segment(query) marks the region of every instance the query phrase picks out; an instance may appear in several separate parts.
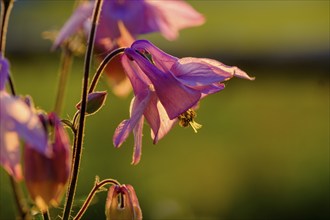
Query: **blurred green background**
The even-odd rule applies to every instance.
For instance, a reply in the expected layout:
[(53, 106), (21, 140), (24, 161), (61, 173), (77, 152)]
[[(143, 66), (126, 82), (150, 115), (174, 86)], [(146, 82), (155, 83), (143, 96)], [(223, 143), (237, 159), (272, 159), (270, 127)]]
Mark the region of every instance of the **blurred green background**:
[[(170, 43), (157, 34), (143, 36), (164, 50), (178, 57), (190, 56), (214, 58), (228, 65), (236, 65), (257, 79), (252, 82), (240, 79), (232, 79), (225, 90), (202, 101), (196, 121), (204, 126), (196, 135), (191, 129), (177, 126), (154, 147), (149, 136), (149, 127), (145, 125), (142, 161), (136, 166), (130, 165), (133, 148), (133, 137), (129, 138), (120, 149), (113, 149), (112, 136), (115, 128), (122, 120), (127, 118), (130, 98), (122, 99), (109, 93), (105, 107), (97, 114), (87, 119), (87, 124), (82, 164), (75, 206), (77, 210), (93, 185), (96, 174), (102, 179), (111, 177), (135, 187), (145, 219), (221, 219), (225, 220), (318, 219), (329, 219), (329, 212), (329, 1), (188, 1), (206, 17), (206, 25), (181, 31), (179, 39)], [(50, 52), (51, 43), (40, 36), (43, 31), (59, 29), (70, 15), (73, 5), (72, 1), (23, 0), (15, 2), (9, 25), (7, 43), (7, 54), (18, 93), (23, 95), (30, 94), (37, 106), (48, 111), (52, 110), (55, 98), (58, 67), (60, 52)], [(83, 62), (81, 58), (75, 60), (69, 81), (63, 118), (72, 117), (80, 95)], [(14, 219), (16, 210), (9, 185), (9, 179), (2, 168), (0, 174), (0, 219)], [(83, 219), (104, 219), (104, 208), (106, 193), (98, 193)], [(99, 90), (108, 90), (105, 80), (100, 80)], [(50, 210), (54, 217), (61, 211), (61, 207)]]

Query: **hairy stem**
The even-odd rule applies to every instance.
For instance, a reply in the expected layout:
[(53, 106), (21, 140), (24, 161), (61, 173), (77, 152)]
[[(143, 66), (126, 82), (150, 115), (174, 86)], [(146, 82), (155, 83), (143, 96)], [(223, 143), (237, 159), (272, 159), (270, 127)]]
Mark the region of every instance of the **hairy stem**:
[(12, 0), (2, 0), (1, 3), (1, 13), (2, 17), (1, 28), (1, 33), (0, 40), (1, 50), (4, 55), (4, 53), (6, 45), (6, 40), (8, 25), (8, 23), (10, 15), (13, 5), (14, 1)]
[(59, 79), (57, 89), (57, 93), (55, 105), (54, 110), (58, 116), (59, 114), (60, 116), (63, 107), (63, 103), (65, 95), (69, 73), (71, 69), (73, 58), (72, 52), (66, 47), (64, 46), (62, 50), (61, 59), (61, 61), (59, 73)]
[(111, 179), (106, 179), (100, 182), (96, 182), (93, 188), (90, 192), (88, 196), (84, 202), (83, 206), (80, 209), (77, 214), (74, 218), (74, 220), (78, 220), (81, 219), (81, 218), (87, 209), (90, 203), (91, 202), (95, 195), (99, 190), (102, 187), (109, 184), (117, 185), (121, 185), (120, 184), (118, 181)]
[(26, 205), (23, 200), (23, 192), (20, 187), (18, 183), (16, 182), (12, 176), (10, 176), (10, 181), (12, 188), (14, 196), (14, 198), (18, 211), (20, 218), (21, 219), (25, 220), (26, 219), (30, 219), (30, 217)]
[[(13, 7), (14, 0), (2, 0), (1, 3), (1, 25), (0, 44), (0, 49), (3, 57), (4, 55), (5, 57), (6, 41), (7, 31), (8, 27), (8, 23), (11, 11)], [(15, 96), (16, 94), (13, 81), (11, 76), (9, 73), (8, 78), (9, 86), (12, 94)]]
[(77, 183), (80, 164), (82, 153), (83, 140), (85, 124), (85, 114), (87, 105), (88, 83), (89, 74), (92, 56), (93, 47), (94, 43), (97, 26), (103, 0), (96, 0), (95, 5), (92, 21), (92, 26), (90, 31), (87, 50), (85, 56), (84, 70), (83, 83), (82, 90), (80, 115), (79, 120), (78, 131), (76, 136), (76, 140), (74, 144), (75, 152), (74, 160), (73, 162), (74, 164), (70, 178), (71, 180), (69, 185), (67, 197), (63, 215), (62, 219), (65, 220), (69, 219), (74, 199)]
[(96, 86), (101, 75), (101, 74), (106, 66), (111, 60), (113, 58), (117, 55), (124, 52), (125, 48), (118, 48), (107, 55), (103, 60), (97, 69), (96, 73), (95, 73), (90, 85), (88, 93), (92, 93), (94, 90)]

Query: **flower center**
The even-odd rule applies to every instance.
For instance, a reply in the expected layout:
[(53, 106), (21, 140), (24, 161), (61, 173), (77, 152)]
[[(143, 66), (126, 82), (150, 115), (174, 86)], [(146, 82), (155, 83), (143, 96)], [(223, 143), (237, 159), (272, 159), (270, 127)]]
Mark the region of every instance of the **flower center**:
[(191, 126), (195, 133), (197, 133), (197, 130), (201, 128), (203, 126), (194, 121), (194, 119), (197, 115), (195, 111), (192, 109), (188, 109), (187, 111), (178, 116), (179, 121), (179, 125), (183, 127)]

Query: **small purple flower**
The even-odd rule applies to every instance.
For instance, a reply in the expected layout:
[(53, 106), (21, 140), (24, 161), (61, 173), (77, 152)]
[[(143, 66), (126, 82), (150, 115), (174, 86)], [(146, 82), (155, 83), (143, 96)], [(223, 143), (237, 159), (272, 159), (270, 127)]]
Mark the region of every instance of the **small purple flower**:
[[(178, 33), (180, 29), (196, 26), (203, 24), (205, 20), (203, 16), (192, 8), (189, 4), (181, 0), (168, 0), (164, 1), (144, 0), (104, 0), (102, 9), (95, 38), (95, 48), (98, 59), (102, 60), (107, 52), (117, 47), (126, 47), (132, 44), (134, 40), (138, 35), (156, 32), (160, 32), (167, 40), (173, 40), (178, 37)], [(90, 29), (90, 18), (92, 14), (94, 5), (94, 1), (82, 1), (73, 14), (61, 29), (54, 42), (53, 48), (56, 48), (73, 35), (81, 30), (86, 36)], [(127, 79), (122, 69), (116, 65), (113, 61), (109, 70), (106, 67), (105, 71), (107, 74), (108, 80), (113, 89), (114, 93), (121, 96), (127, 95), (131, 90)]]
[(106, 219), (109, 220), (142, 220), (142, 213), (134, 188), (130, 185), (114, 185), (109, 188), (106, 203), (105, 209)]
[(193, 109), (197, 107), (199, 100), (211, 94), (221, 91), (224, 87), (224, 82), (234, 77), (234, 76), (251, 80), (255, 79), (250, 77), (243, 71), (236, 67), (231, 67), (214, 60), (203, 58), (184, 58), (180, 59), (165, 53), (146, 40), (139, 40), (132, 44), (131, 48), (127, 48), (122, 58), (122, 64), (132, 84), (135, 96), (133, 98), (130, 110), (130, 119), (124, 120), (116, 129), (113, 139), (115, 147), (119, 147), (127, 138), (129, 133), (133, 131), (135, 141), (133, 159), (133, 164), (137, 164), (140, 160), (142, 143), (142, 128), (145, 117), (151, 128), (152, 137), (155, 143), (167, 134), (174, 124), (178, 119), (180, 125), (185, 127), (191, 125), (195, 132), (201, 126), (194, 121), (196, 114)]
[(46, 211), (50, 203), (55, 206), (59, 204), (60, 200), (70, 173), (71, 164), (70, 160), (71, 158), (70, 154), (71, 148), (68, 136), (58, 117), (54, 113), (50, 113), (48, 116), (39, 116), (44, 120), (44, 124), (50, 129), (50, 139), (53, 140), (49, 143), (49, 147), (51, 150), (51, 157), (47, 157), (34, 149), (32, 145), (26, 144), (24, 151), (24, 175), (27, 188), (33, 200), (41, 211)]
[(19, 138), (21, 138), (27, 143), (31, 144), (36, 151), (45, 155), (49, 155), (47, 144), (47, 135), (37, 115), (27, 104), (17, 97), (14, 97), (8, 94), (5, 90), (5, 86), (9, 73), (9, 62), (0, 55), (0, 132), (0, 162), (4, 169), (17, 180), (22, 180), (22, 174), (20, 162), (20, 151), (19, 147), (20, 143)]

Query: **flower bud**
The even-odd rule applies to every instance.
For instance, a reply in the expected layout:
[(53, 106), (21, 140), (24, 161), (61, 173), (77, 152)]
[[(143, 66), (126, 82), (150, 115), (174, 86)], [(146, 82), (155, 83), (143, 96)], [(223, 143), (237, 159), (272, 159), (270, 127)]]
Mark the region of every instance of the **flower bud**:
[(108, 220), (142, 220), (142, 212), (140, 208), (139, 204), (134, 188), (130, 185), (116, 185), (110, 187), (108, 193), (105, 210), (106, 218)]
[[(89, 115), (96, 113), (104, 104), (107, 94), (107, 92), (103, 91), (101, 92), (95, 92), (88, 94), (88, 100), (87, 104), (86, 113)], [(76, 106), (76, 107), (79, 111), (81, 108), (81, 102), (79, 102)]]
[(52, 131), (49, 138), (49, 144), (52, 151), (50, 157), (48, 157), (35, 150), (27, 144), (25, 145), (24, 154), (24, 174), (28, 191), (38, 207), (42, 212), (46, 211), (50, 204), (56, 206), (59, 202), (66, 183), (68, 179), (71, 165), (70, 160), (70, 145), (68, 136), (60, 121), (54, 113), (50, 113), (48, 116), (48, 125)]

